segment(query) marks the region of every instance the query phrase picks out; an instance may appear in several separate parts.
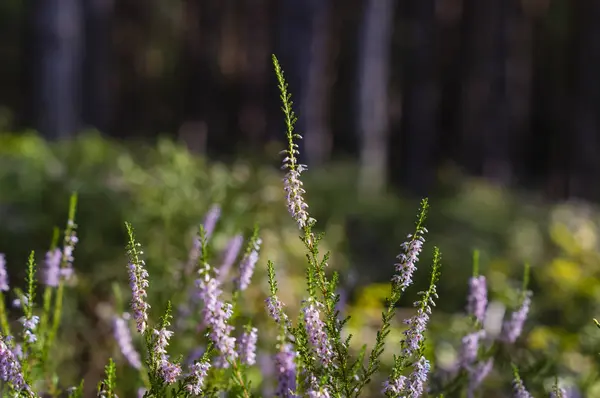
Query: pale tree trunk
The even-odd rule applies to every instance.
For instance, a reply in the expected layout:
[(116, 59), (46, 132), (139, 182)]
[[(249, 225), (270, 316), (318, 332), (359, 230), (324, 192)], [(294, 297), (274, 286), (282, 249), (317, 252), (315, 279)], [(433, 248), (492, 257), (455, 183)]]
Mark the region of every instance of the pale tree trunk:
[(39, 132), (49, 139), (61, 139), (73, 136), (80, 129), (79, 106), (81, 82), (82, 34), (82, 13), (79, 0), (45, 0), (32, 3), (34, 51), (37, 57), (34, 61), (37, 65), (34, 70), (34, 99), (35, 125)]
[(387, 180), (389, 114), (388, 109), (388, 95), (389, 71), (391, 48), (391, 39), (393, 28), (394, 0), (367, 0), (365, 5), (364, 18), (362, 23), (359, 56), (358, 103), (357, 122), (359, 129), (360, 143), (359, 176), (358, 186), (360, 195), (370, 195), (379, 193), (384, 190)]

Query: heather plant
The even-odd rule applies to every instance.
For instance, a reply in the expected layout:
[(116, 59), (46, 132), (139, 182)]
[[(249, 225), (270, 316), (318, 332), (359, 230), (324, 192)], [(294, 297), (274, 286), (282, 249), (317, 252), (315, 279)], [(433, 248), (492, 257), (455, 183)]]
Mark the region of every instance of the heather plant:
[[(274, 382), (274, 396), (347, 397), (382, 395), (390, 397), (459, 396), (476, 397), (482, 383), (493, 371), (504, 372), (502, 368), (493, 369), (496, 361), (510, 354), (521, 336), (530, 310), (532, 295), (529, 289), (530, 268), (526, 265), (522, 286), (516, 295), (514, 309), (497, 330), (490, 327), (490, 318), (497, 317), (489, 307), (487, 278), (480, 273), (479, 254), (475, 251), (466, 307), (468, 332), (462, 339), (459, 357), (454, 367), (445, 370), (437, 364), (428, 332), (433, 309), (438, 299), (438, 285), (441, 273), (441, 251), (435, 247), (427, 286), (414, 303), (412, 314), (406, 318), (400, 340), (391, 342), (397, 307), (413, 283), (428, 232), (425, 225), (430, 202), (422, 199), (414, 229), (401, 246), (374, 340), (357, 349), (352, 334), (347, 332), (348, 317), (341, 302), (340, 274), (329, 269), (330, 253), (322, 250), (323, 234), (316, 231), (317, 220), (311, 215), (302, 179), (307, 166), (300, 163), (298, 140), (303, 138), (294, 129), (296, 119), (284, 75), (277, 59), (273, 58), (286, 126), (287, 147), (283, 152), (283, 189), (290, 218), (297, 228), (305, 254), (305, 289), (296, 312), (282, 301), (275, 261), (266, 261), (267, 279), (264, 309), (272, 321), (271, 328), (257, 326), (255, 314), (243, 306), (250, 285), (261, 281), (253, 275), (256, 269), (265, 265), (261, 258), (263, 243), (258, 226), (247, 236), (236, 234), (228, 243), (220, 266), (216, 266), (210, 243), (223, 212), (219, 204), (212, 207), (199, 227), (187, 260), (174, 272), (178, 289), (160, 308), (149, 300), (158, 277), (149, 272), (144, 251), (130, 222), (125, 224), (127, 235), (127, 270), (130, 292), (129, 309), (124, 309), (121, 289), (115, 288), (115, 307), (112, 319), (114, 338), (127, 365), (138, 372), (138, 397), (249, 396), (259, 395), (258, 379), (263, 384)], [(77, 197), (73, 194), (62, 244), (59, 248), (57, 230), (45, 258), (41, 278), (44, 288), (41, 308), (36, 307), (37, 271), (34, 252), (29, 255), (25, 290), (14, 289), (16, 310), (22, 313), (16, 328), (9, 321), (8, 312), (3, 299), (0, 309), (0, 374), (4, 397), (83, 396), (83, 382), (71, 388), (60, 384), (51, 355), (61, 323), (65, 289), (77, 282), (73, 267), (75, 245), (78, 241), (75, 220)], [(96, 387), (97, 397), (117, 397), (117, 364), (108, 357), (104, 378)], [(530, 397), (528, 381), (517, 366), (512, 364), (512, 394), (516, 397)], [(261, 340), (273, 366), (272, 379), (255, 377)], [(0, 300), (10, 291), (4, 256), (0, 257)], [(559, 386), (558, 378), (548, 393), (552, 396), (568, 397), (567, 391)], [(193, 350), (181, 352), (174, 343), (179, 340), (192, 342)], [(383, 351), (393, 352), (391, 368), (382, 362)]]

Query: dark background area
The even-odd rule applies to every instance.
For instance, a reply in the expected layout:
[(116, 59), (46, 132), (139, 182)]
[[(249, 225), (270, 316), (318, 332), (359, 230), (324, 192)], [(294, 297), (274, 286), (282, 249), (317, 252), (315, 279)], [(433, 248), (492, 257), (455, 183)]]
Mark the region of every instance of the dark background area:
[(186, 141), (193, 150), (225, 158), (247, 151), (261, 151), (269, 141), (282, 135), (277, 92), (269, 56), (277, 54), (287, 75), (299, 118), (299, 129), (305, 136), (305, 162), (314, 167), (336, 157), (355, 157), (361, 164), (361, 179), (368, 190), (381, 190), (387, 181), (426, 195), (440, 167), (456, 165), (471, 175), (482, 176), (509, 186), (535, 187), (554, 200), (574, 196), (597, 200), (600, 196), (596, 181), (599, 169), (598, 116), (600, 108), (600, 25), (600, 2), (593, 0), (224, 0), (47, 0), (41, 1), (3, 0), (0, 4), (0, 120), (3, 130), (20, 131), (31, 127), (50, 139), (65, 138), (92, 127), (112, 137), (153, 139), (159, 134), (170, 134)]

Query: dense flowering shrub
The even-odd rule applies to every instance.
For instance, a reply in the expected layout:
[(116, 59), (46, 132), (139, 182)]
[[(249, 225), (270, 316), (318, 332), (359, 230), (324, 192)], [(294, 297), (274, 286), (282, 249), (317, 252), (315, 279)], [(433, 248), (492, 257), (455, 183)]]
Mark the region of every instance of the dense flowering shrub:
[[(260, 329), (253, 324), (253, 314), (245, 314), (240, 305), (260, 261), (262, 242), (258, 227), (248, 239), (242, 253), (244, 238), (236, 235), (229, 243), (221, 267), (213, 266), (209, 242), (222, 211), (217, 204), (208, 213), (198, 232), (183, 273), (193, 278), (181, 278), (181, 288), (198, 310), (197, 318), (188, 307), (177, 308), (176, 317), (191, 318), (194, 327), (190, 330), (173, 323), (172, 303), (166, 302), (161, 318), (154, 320), (155, 309), (149, 303), (153, 280), (146, 264), (144, 252), (131, 224), (126, 223), (129, 285), (131, 298), (128, 312), (113, 317), (114, 337), (128, 365), (139, 371), (139, 397), (239, 396), (248, 397), (259, 395), (251, 377), (253, 367), (258, 366), (257, 347), (261, 339), (269, 340), (274, 395), (282, 397), (365, 397), (368, 391), (391, 397), (452, 396), (463, 393), (474, 398), (483, 381), (494, 371), (495, 358), (516, 343), (522, 333), (531, 304), (532, 294), (528, 288), (529, 270), (526, 266), (517, 306), (496, 332), (490, 328), (487, 282), (475, 260), (466, 307), (470, 330), (463, 338), (458, 361), (449, 369), (438, 367), (428, 349), (427, 333), (431, 315), (438, 299), (437, 284), (441, 275), (441, 251), (434, 246), (428, 286), (414, 303), (414, 313), (406, 318), (401, 340), (390, 344), (389, 340), (398, 303), (411, 286), (426, 239), (427, 200), (422, 200), (414, 230), (402, 245), (375, 339), (356, 351), (345, 328), (349, 319), (340, 313), (339, 275), (328, 271), (329, 253), (320, 252), (323, 235), (313, 232), (316, 221), (310, 214), (301, 177), (307, 166), (299, 164), (297, 140), (303, 138), (294, 131), (295, 117), (283, 72), (274, 58), (285, 118), (288, 147), (283, 152), (283, 187), (290, 216), (297, 226), (306, 254), (305, 280), (306, 290), (297, 313), (292, 313), (280, 297), (275, 263), (267, 261), (269, 291), (264, 300), (264, 310), (272, 320), (272, 330)], [(77, 198), (73, 195), (62, 245), (58, 246), (58, 233), (46, 254), (41, 277), (44, 286), (41, 309), (36, 306), (37, 275), (34, 252), (28, 259), (26, 291), (14, 288), (15, 305), (22, 314), (17, 333), (9, 321), (4, 295), (10, 288), (4, 257), (0, 256), (0, 374), (3, 395), (11, 397), (83, 396), (83, 384), (68, 388), (61, 386), (49, 359), (61, 321), (64, 290), (77, 281), (73, 269), (74, 251), (78, 241), (75, 220)], [(97, 397), (117, 397), (116, 363), (109, 358), (104, 380), (97, 387)], [(181, 336), (193, 336), (198, 345), (196, 352), (176, 356), (171, 352), (170, 343)], [(517, 365), (512, 366), (514, 397), (530, 397)], [(385, 349), (394, 353), (392, 369), (384, 372), (381, 359)], [(556, 382), (549, 395), (566, 398), (569, 393)], [(143, 341), (143, 351), (135, 345), (138, 335)], [(371, 384), (381, 382), (380, 386), (369, 390)]]

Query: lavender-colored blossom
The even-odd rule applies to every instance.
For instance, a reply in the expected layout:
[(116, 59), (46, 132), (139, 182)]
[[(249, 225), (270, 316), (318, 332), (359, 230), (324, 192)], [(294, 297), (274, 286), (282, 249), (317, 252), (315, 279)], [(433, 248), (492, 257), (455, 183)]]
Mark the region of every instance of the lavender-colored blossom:
[(153, 352), (158, 355), (159, 367), (159, 371), (163, 379), (167, 384), (171, 384), (175, 382), (181, 373), (181, 368), (179, 364), (170, 363), (167, 353), (167, 349), (169, 341), (173, 334), (173, 332), (166, 329), (166, 328), (159, 329), (161, 330), (153, 329), (152, 331), (154, 339)]
[(310, 398), (330, 398), (331, 396), (327, 388), (323, 386), (319, 386), (317, 379), (314, 375), (310, 375), (309, 379), (307, 383), (310, 386), (305, 394)]
[(462, 342), (462, 347), (459, 362), (459, 366), (466, 369), (477, 359), (477, 355), (479, 346), (479, 342), (485, 335), (485, 330), (478, 330), (463, 337)]
[(549, 395), (550, 397), (551, 398), (569, 398), (569, 396), (566, 389), (558, 387), (559, 388), (555, 388), (555, 391), (551, 391)]
[(244, 332), (239, 340), (239, 344), (238, 351), (239, 357), (242, 363), (250, 366), (256, 364), (256, 347), (258, 335), (258, 329), (253, 327), (250, 331), (244, 331)]
[(397, 274), (393, 276), (392, 281), (400, 287), (402, 292), (403, 291), (412, 284), (412, 276), (416, 269), (416, 265), (419, 255), (422, 251), (422, 247), (425, 241), (423, 234), (428, 231), (422, 227), (414, 236), (409, 234), (408, 237), (408, 241), (404, 242), (401, 246), (404, 251), (405, 252), (400, 254), (396, 257), (401, 261), (395, 265), (395, 267)]
[(382, 393), (388, 395), (397, 396), (401, 394), (405, 389), (408, 381), (407, 377), (401, 375), (401, 376), (397, 377), (392, 380), (386, 380), (383, 385)]
[[(205, 234), (204, 238), (205, 238), (207, 242), (210, 238), (221, 215), (221, 207), (214, 203), (206, 214), (202, 224)], [(185, 270), (187, 273), (191, 273), (198, 261), (200, 255), (202, 242), (200, 241), (200, 237), (196, 235), (193, 240), (192, 247), (189, 252), (187, 265), (185, 266)]]
[(147, 293), (146, 289), (149, 285), (147, 278), (148, 278), (148, 273), (144, 267), (144, 262), (140, 260), (140, 264), (136, 264), (130, 263), (128, 267), (130, 287), (132, 291), (132, 296), (131, 305), (133, 312), (133, 316), (136, 322), (138, 332), (143, 333), (145, 332), (147, 325), (148, 317), (147, 313), (150, 306), (146, 301)]
[(481, 276), (471, 277), (469, 281), (469, 292), (467, 308), (467, 313), (475, 317), (479, 323), (483, 323), (488, 301), (486, 280), (485, 276), (479, 275)]
[(62, 256), (62, 251), (58, 248), (48, 251), (45, 256), (44, 268), (42, 274), (43, 284), (50, 287), (57, 287), (59, 284), (61, 275), (61, 271), (60, 267)]
[(220, 366), (225, 368), (229, 366), (228, 361), (234, 361), (237, 357), (237, 353), (235, 349), (236, 338), (231, 336), (233, 328), (228, 322), (234, 312), (231, 304), (222, 302), (220, 298), (222, 291), (217, 280), (213, 278), (206, 272), (204, 278), (199, 279), (197, 283), (199, 294), (204, 303), (203, 314), (204, 322), (211, 328), (210, 337), (221, 355)]
[(414, 316), (405, 320), (404, 323), (409, 326), (403, 333), (405, 336), (402, 352), (405, 357), (410, 357), (418, 351), (424, 339), (423, 333), (425, 332), (429, 318), (429, 314), (431, 313), (430, 307), (427, 306), (425, 309), (419, 308)]
[(472, 398), (476, 389), (477, 389), (493, 369), (493, 357), (483, 362), (480, 362), (473, 366), (468, 369), (469, 378), (468, 385), (467, 394), (469, 398)]
[(300, 178), (301, 173), (307, 169), (307, 165), (298, 164), (296, 157), (299, 153), (297, 144), (292, 144), (292, 151), (285, 151), (287, 156), (283, 160), (282, 170), (288, 170), (283, 180), (286, 196), (286, 200), (289, 213), (297, 223), (299, 228), (302, 229), (309, 225), (313, 222), (308, 213), (308, 205), (305, 201), (303, 196), (306, 192), (303, 188), (303, 183)]
[(75, 230), (76, 226), (71, 219), (69, 221), (70, 226), (72, 229), (70, 235), (66, 237), (62, 253), (61, 276), (65, 280), (69, 281), (74, 273), (73, 268), (73, 263), (74, 259), (73, 255), (75, 247), (78, 242), (78, 238)]
[(8, 274), (6, 268), (6, 262), (5, 255), (1, 253), (0, 254), (0, 291), (9, 291)]
[(141, 387), (137, 389), (137, 397), (139, 398), (143, 398), (148, 389)]
[(517, 378), (518, 379), (515, 379), (513, 383), (514, 395), (515, 398), (531, 398), (533, 397), (526, 389), (521, 379)]
[(223, 282), (225, 278), (228, 274), (236, 259), (242, 247), (243, 243), (243, 235), (235, 235), (228, 243), (225, 249), (223, 261), (219, 269), (219, 281)]
[(186, 383), (185, 388), (187, 392), (193, 395), (200, 395), (202, 391), (203, 384), (206, 377), (211, 366), (210, 362), (206, 361), (200, 361), (202, 362), (197, 362), (190, 366), (190, 380)]
[(280, 351), (275, 356), (275, 368), (277, 375), (278, 383), (275, 396), (288, 398), (296, 396), (296, 368), (295, 359), (297, 355), (290, 344), (285, 343), (280, 347)]
[(519, 309), (511, 314), (511, 318), (507, 321), (504, 322), (502, 329), (502, 340), (508, 343), (514, 343), (521, 334), (530, 308), (531, 302), (531, 297), (532, 293), (529, 291), (525, 292), (523, 301)]
[(142, 367), (140, 356), (133, 346), (131, 333), (126, 320), (126, 315), (122, 316), (115, 316), (113, 320), (114, 333), (114, 337), (121, 352), (129, 364), (136, 369), (140, 369)]
[(271, 318), (275, 320), (276, 323), (280, 323), (287, 320), (286, 316), (283, 312), (283, 305), (277, 296), (269, 296), (265, 301), (268, 312)]
[(22, 317), (19, 319), (22, 324), (24, 330), (23, 335), (25, 341), (30, 344), (37, 341), (37, 337), (34, 332), (39, 322), (39, 317), (34, 315), (30, 318)]
[(421, 356), (418, 360), (413, 366), (413, 370), (409, 377), (408, 391), (409, 391), (411, 397), (421, 397), (424, 391), (430, 369), (430, 363), (425, 357)]
[(25, 382), (19, 361), (15, 357), (14, 353), (2, 338), (0, 336), (0, 379), (5, 382), (9, 383), (17, 390), (24, 391), (31, 391), (29, 386)]
[(304, 322), (308, 337), (308, 339), (315, 350), (318, 359), (324, 367), (330, 366), (333, 360), (333, 351), (329, 339), (325, 330), (325, 325), (321, 319), (318, 307), (319, 303), (309, 300), (302, 310), (304, 315)]
[(205, 232), (205, 236), (206, 240), (209, 240), (221, 215), (221, 207), (217, 204), (213, 204), (205, 216), (203, 223), (204, 230)]
[(240, 264), (240, 273), (238, 281), (238, 287), (240, 291), (244, 291), (248, 286), (249, 284), (259, 257), (259, 252), (262, 241), (259, 237), (252, 243), (254, 243), (251, 251), (244, 256)]

